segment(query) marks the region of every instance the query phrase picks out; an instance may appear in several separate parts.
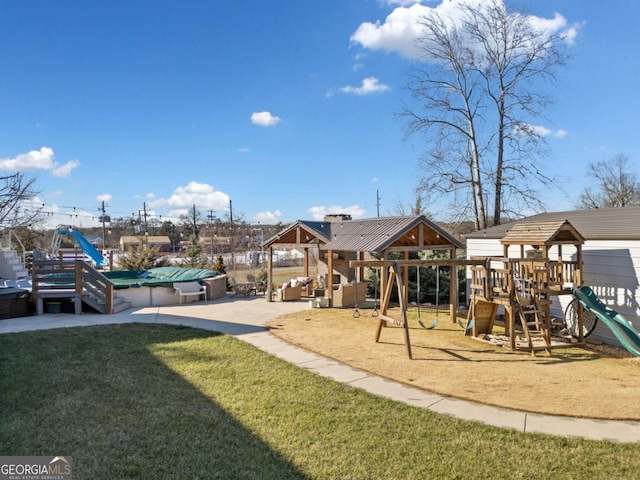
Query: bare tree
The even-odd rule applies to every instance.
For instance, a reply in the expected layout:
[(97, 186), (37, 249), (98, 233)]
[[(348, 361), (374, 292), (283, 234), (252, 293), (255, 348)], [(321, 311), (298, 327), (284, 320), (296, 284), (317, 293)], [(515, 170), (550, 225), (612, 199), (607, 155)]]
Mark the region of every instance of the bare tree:
[(414, 216), (423, 215), (428, 218), (431, 216), (427, 210), (424, 203), (424, 196), (420, 194), (417, 194), (413, 204), (409, 204), (399, 200), (395, 203), (393, 211), (394, 215), (405, 216)]
[(629, 170), (630, 159), (625, 154), (619, 154), (609, 161), (601, 161), (589, 164), (587, 176), (595, 180), (595, 186), (585, 188), (580, 196), (577, 208), (581, 209), (602, 208), (611, 208), (640, 205), (640, 183), (636, 174)]
[[(553, 80), (555, 69), (566, 64), (567, 56), (561, 36), (537, 29), (528, 17), (520, 13), (508, 11), (502, 0), (491, 0), (481, 4), (466, 4), (461, 7), (462, 20), (456, 20), (433, 13), (420, 19), (423, 34), (417, 42), (422, 62), (412, 70), (407, 87), (421, 108), (405, 108), (400, 114), (408, 120), (408, 134), (425, 133), (430, 146), (423, 159), (424, 175), (418, 187), (423, 191), (436, 192), (448, 197), (457, 211), (471, 207), (476, 228), (486, 228), (490, 223), (499, 224), (504, 215), (516, 213), (523, 206), (538, 209), (543, 206), (535, 187), (551, 185), (554, 181), (540, 166), (540, 156), (545, 153), (545, 141), (541, 129), (532, 125), (550, 101), (541, 89), (545, 80)], [(487, 202), (493, 204), (492, 217), (488, 213)]]
[(480, 168), (480, 149), (476, 126), (482, 123), (482, 105), (483, 95), (472, 70), (468, 68), (473, 58), (473, 52), (464, 45), (462, 34), (456, 26), (435, 15), (421, 20), (426, 34), (417, 41), (423, 62), (412, 70), (408, 87), (413, 98), (422, 104), (423, 114), (407, 108), (400, 114), (407, 118), (409, 135), (421, 131), (428, 133), (434, 144), (423, 159), (425, 175), (419, 183), (418, 190), (423, 192), (458, 195), (462, 189), (471, 195), (476, 228), (486, 228), (486, 220), (483, 190)]
[(32, 204), (32, 200), (36, 197), (38, 193), (35, 189), (35, 177), (28, 177), (22, 172), (16, 172), (16, 173), (0, 176), (0, 227), (14, 227), (27, 225), (37, 221), (41, 216), (41, 205), (36, 205)]

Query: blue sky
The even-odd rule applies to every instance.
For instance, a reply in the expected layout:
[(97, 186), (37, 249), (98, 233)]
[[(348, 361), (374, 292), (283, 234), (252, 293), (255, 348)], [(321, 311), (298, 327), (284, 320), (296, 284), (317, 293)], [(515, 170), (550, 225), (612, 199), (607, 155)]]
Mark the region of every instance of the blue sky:
[[(420, 155), (426, 147), (419, 137), (403, 141), (405, 126), (397, 115), (408, 96), (405, 89), (412, 21), (418, 9), (443, 8), (441, 0), (421, 3), (373, 0), (236, 0), (232, 2), (147, 0), (94, 2), (76, 0), (0, 1), (0, 170), (22, 170), (37, 178), (37, 204), (44, 206), (49, 224), (96, 225), (102, 200), (112, 217), (137, 215), (144, 205), (154, 217), (174, 220), (193, 205), (204, 214), (227, 215), (231, 199), (235, 216), (243, 215), (246, 221), (268, 223), (321, 218), (325, 213), (350, 212), (355, 218), (376, 216), (376, 191), (381, 197), (380, 214), (393, 214), (397, 204), (414, 202)], [(555, 102), (539, 125), (548, 133), (550, 153), (544, 160), (550, 171), (566, 180), (562, 188), (545, 193), (548, 211), (571, 209), (588, 180), (585, 175), (587, 165), (625, 152), (636, 167), (640, 158), (636, 114), (640, 107), (638, 47), (640, 3), (633, 0), (606, 2), (587, 0), (532, 0), (520, 3), (558, 29), (571, 31), (573, 60), (561, 72), (553, 93)], [(435, 218), (446, 218), (446, 208), (436, 201), (428, 207)]]

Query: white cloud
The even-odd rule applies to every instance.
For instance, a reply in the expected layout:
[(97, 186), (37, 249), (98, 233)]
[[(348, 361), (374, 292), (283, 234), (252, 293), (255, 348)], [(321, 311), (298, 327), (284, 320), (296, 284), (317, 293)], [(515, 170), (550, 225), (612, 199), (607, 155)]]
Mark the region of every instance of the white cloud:
[(165, 199), (158, 199), (153, 201), (148, 205), (151, 207), (164, 206), (168, 206), (174, 209), (181, 209), (185, 212), (194, 205), (199, 209), (227, 210), (229, 206), (229, 196), (223, 192), (217, 191), (210, 185), (192, 181), (186, 186), (181, 186), (177, 187), (169, 198)]
[(520, 135), (526, 135), (531, 134), (536, 135), (540, 137), (546, 137), (550, 136), (558, 138), (562, 138), (566, 136), (567, 132), (563, 129), (553, 130), (547, 127), (539, 125), (525, 124), (521, 124), (515, 128), (515, 134), (519, 136)]
[(401, 7), (394, 9), (392, 13), (387, 16), (384, 23), (378, 21), (374, 23), (368, 22), (362, 23), (351, 37), (351, 42), (359, 44), (365, 48), (373, 50), (382, 50), (399, 53), (407, 57), (415, 57), (416, 53), (413, 43), (419, 36), (421, 30), (416, 20), (430, 11), (430, 7), (415, 4), (409, 8)]
[[(444, 0), (436, 6), (432, 7), (415, 3), (409, 7), (404, 6), (410, 3), (400, 0), (395, 3), (402, 5), (394, 9), (383, 22), (379, 20), (374, 23), (370, 22), (365, 22), (361, 24), (350, 38), (351, 42), (372, 50), (381, 50), (398, 53), (409, 58), (417, 58), (419, 53), (415, 42), (421, 35), (422, 30), (419, 24), (420, 18), (437, 15), (457, 26), (462, 24), (463, 12), (460, 5), (481, 5), (488, 0)], [(531, 15), (527, 17), (534, 28), (541, 32), (548, 34), (559, 34), (567, 43), (572, 44), (579, 30), (583, 24), (578, 23), (570, 24), (561, 14), (556, 13), (553, 18), (548, 19)]]
[(42, 146), (40, 150), (32, 150), (25, 154), (20, 154), (13, 158), (4, 158), (0, 159), (0, 170), (22, 172), (37, 170), (49, 170), (52, 176), (59, 177), (66, 177), (71, 173), (73, 169), (77, 168), (81, 163), (77, 160), (72, 160), (61, 165), (55, 161), (55, 157), (53, 149)]
[(72, 171), (80, 165), (80, 160), (72, 160), (60, 166), (56, 166), (52, 171), (51, 169), (51, 175), (57, 177), (65, 177), (69, 176)]
[(372, 177), (371, 182), (379, 182), (379, 178), (377, 177)]
[(155, 198), (155, 194), (151, 192), (149, 192), (143, 195), (139, 194), (134, 195), (134, 198), (137, 199), (151, 200)]
[(553, 18), (549, 19), (538, 17), (532, 15), (527, 17), (532, 26), (538, 31), (546, 35), (550, 35), (559, 34), (567, 44), (573, 45), (578, 32), (585, 24), (584, 22), (569, 24), (566, 18), (562, 15), (556, 12)]
[(254, 112), (251, 116), (251, 120), (253, 124), (261, 126), (267, 127), (275, 125), (280, 122), (280, 118), (271, 114), (271, 113), (267, 111), (261, 112)]
[(360, 207), (356, 205), (345, 207), (335, 205), (333, 206), (315, 206), (310, 208), (309, 211), (311, 215), (313, 220), (323, 220), (326, 214), (350, 214), (354, 218), (360, 218), (364, 216), (365, 210)]
[(249, 148), (245, 147), (242, 147), (237, 149), (237, 151), (240, 153), (247, 153), (249, 152)]
[(375, 93), (379, 93), (390, 90), (390, 87), (387, 85), (379, 83), (378, 79), (374, 77), (369, 77), (364, 79), (359, 87), (347, 86), (340, 88), (340, 91), (344, 93), (353, 93), (359, 95), (366, 95)]
[(396, 5), (404, 6), (411, 5), (417, 3), (421, 3), (420, 0), (386, 0), (386, 4), (391, 6)]
[(270, 212), (268, 211), (264, 212), (260, 212), (253, 217), (253, 222), (258, 222), (262, 224), (274, 224), (279, 222), (282, 215), (282, 211), (277, 210), (274, 212)]
[(109, 194), (101, 194), (96, 197), (97, 200), (101, 202), (103, 201), (106, 202), (110, 202), (112, 198), (113, 197)]
[(30, 151), (27, 153), (18, 155), (14, 158), (4, 158), (0, 159), (0, 169), (11, 171), (26, 171), (42, 169), (43, 170), (50, 170), (56, 167), (56, 164), (53, 150), (47, 147), (43, 147), (39, 150)]

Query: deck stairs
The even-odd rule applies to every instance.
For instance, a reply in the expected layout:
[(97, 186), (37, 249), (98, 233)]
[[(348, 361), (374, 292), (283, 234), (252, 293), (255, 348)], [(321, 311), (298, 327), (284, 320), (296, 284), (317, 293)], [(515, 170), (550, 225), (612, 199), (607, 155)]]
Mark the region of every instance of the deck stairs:
[[(102, 314), (106, 314), (107, 310), (106, 303), (102, 300), (93, 294), (85, 292), (82, 296), (82, 302), (88, 305), (97, 311)], [(125, 300), (121, 297), (114, 293), (112, 299), (112, 314), (116, 314), (131, 308), (131, 302)]]
[(539, 304), (539, 300), (534, 298), (530, 298), (525, 301), (517, 295), (516, 309), (526, 341), (528, 349), (533, 356), (536, 351), (545, 350), (550, 356), (550, 329), (546, 318), (546, 314)]
[(0, 231), (0, 277), (3, 279), (22, 279), (29, 276), (29, 272), (25, 260), (25, 253), (19, 254), (18, 251), (25, 252), (24, 246), (14, 229), (5, 229)]
[(41, 315), (43, 299), (58, 299), (67, 298), (77, 302), (76, 313), (82, 313), (81, 304), (86, 304), (102, 314), (112, 314), (121, 312), (131, 307), (131, 302), (125, 301), (123, 297), (118, 296), (112, 282), (99, 271), (92, 266), (81, 260), (77, 260), (73, 262), (58, 260), (43, 260), (34, 262), (32, 281), (32, 293), (38, 305), (37, 312)]
[(0, 250), (0, 277), (4, 279), (12, 279), (25, 278), (29, 276), (29, 274), (22, 257), (18, 254), (16, 250), (10, 247), (2, 247)]

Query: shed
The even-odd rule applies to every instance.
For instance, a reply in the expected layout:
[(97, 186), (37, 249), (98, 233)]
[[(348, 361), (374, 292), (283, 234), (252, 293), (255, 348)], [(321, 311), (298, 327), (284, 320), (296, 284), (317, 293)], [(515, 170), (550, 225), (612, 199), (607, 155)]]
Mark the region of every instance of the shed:
[[(565, 256), (572, 260), (578, 260), (579, 248), (561, 242), (565, 236), (576, 236), (576, 231), (582, 238), (582, 283), (592, 288), (605, 304), (618, 311), (631, 321), (637, 330), (640, 326), (640, 219), (640, 207), (625, 207), (619, 208), (547, 212), (466, 235), (467, 257), (490, 256), (500, 256), (505, 254), (504, 239), (514, 239), (514, 245), (528, 224), (546, 224), (551, 228), (558, 225), (570, 224), (572, 228), (560, 229), (556, 239), (563, 246), (560, 252), (550, 252), (550, 258), (555, 259)], [(560, 318), (571, 300), (570, 296), (552, 297), (551, 315)], [(589, 338), (600, 340), (613, 344), (619, 343), (608, 329), (599, 323), (595, 331)]]
[(132, 248), (136, 249), (146, 244), (150, 247), (158, 248), (160, 252), (171, 252), (171, 239), (167, 236), (150, 236), (122, 236), (120, 239), (120, 251), (125, 252)]

